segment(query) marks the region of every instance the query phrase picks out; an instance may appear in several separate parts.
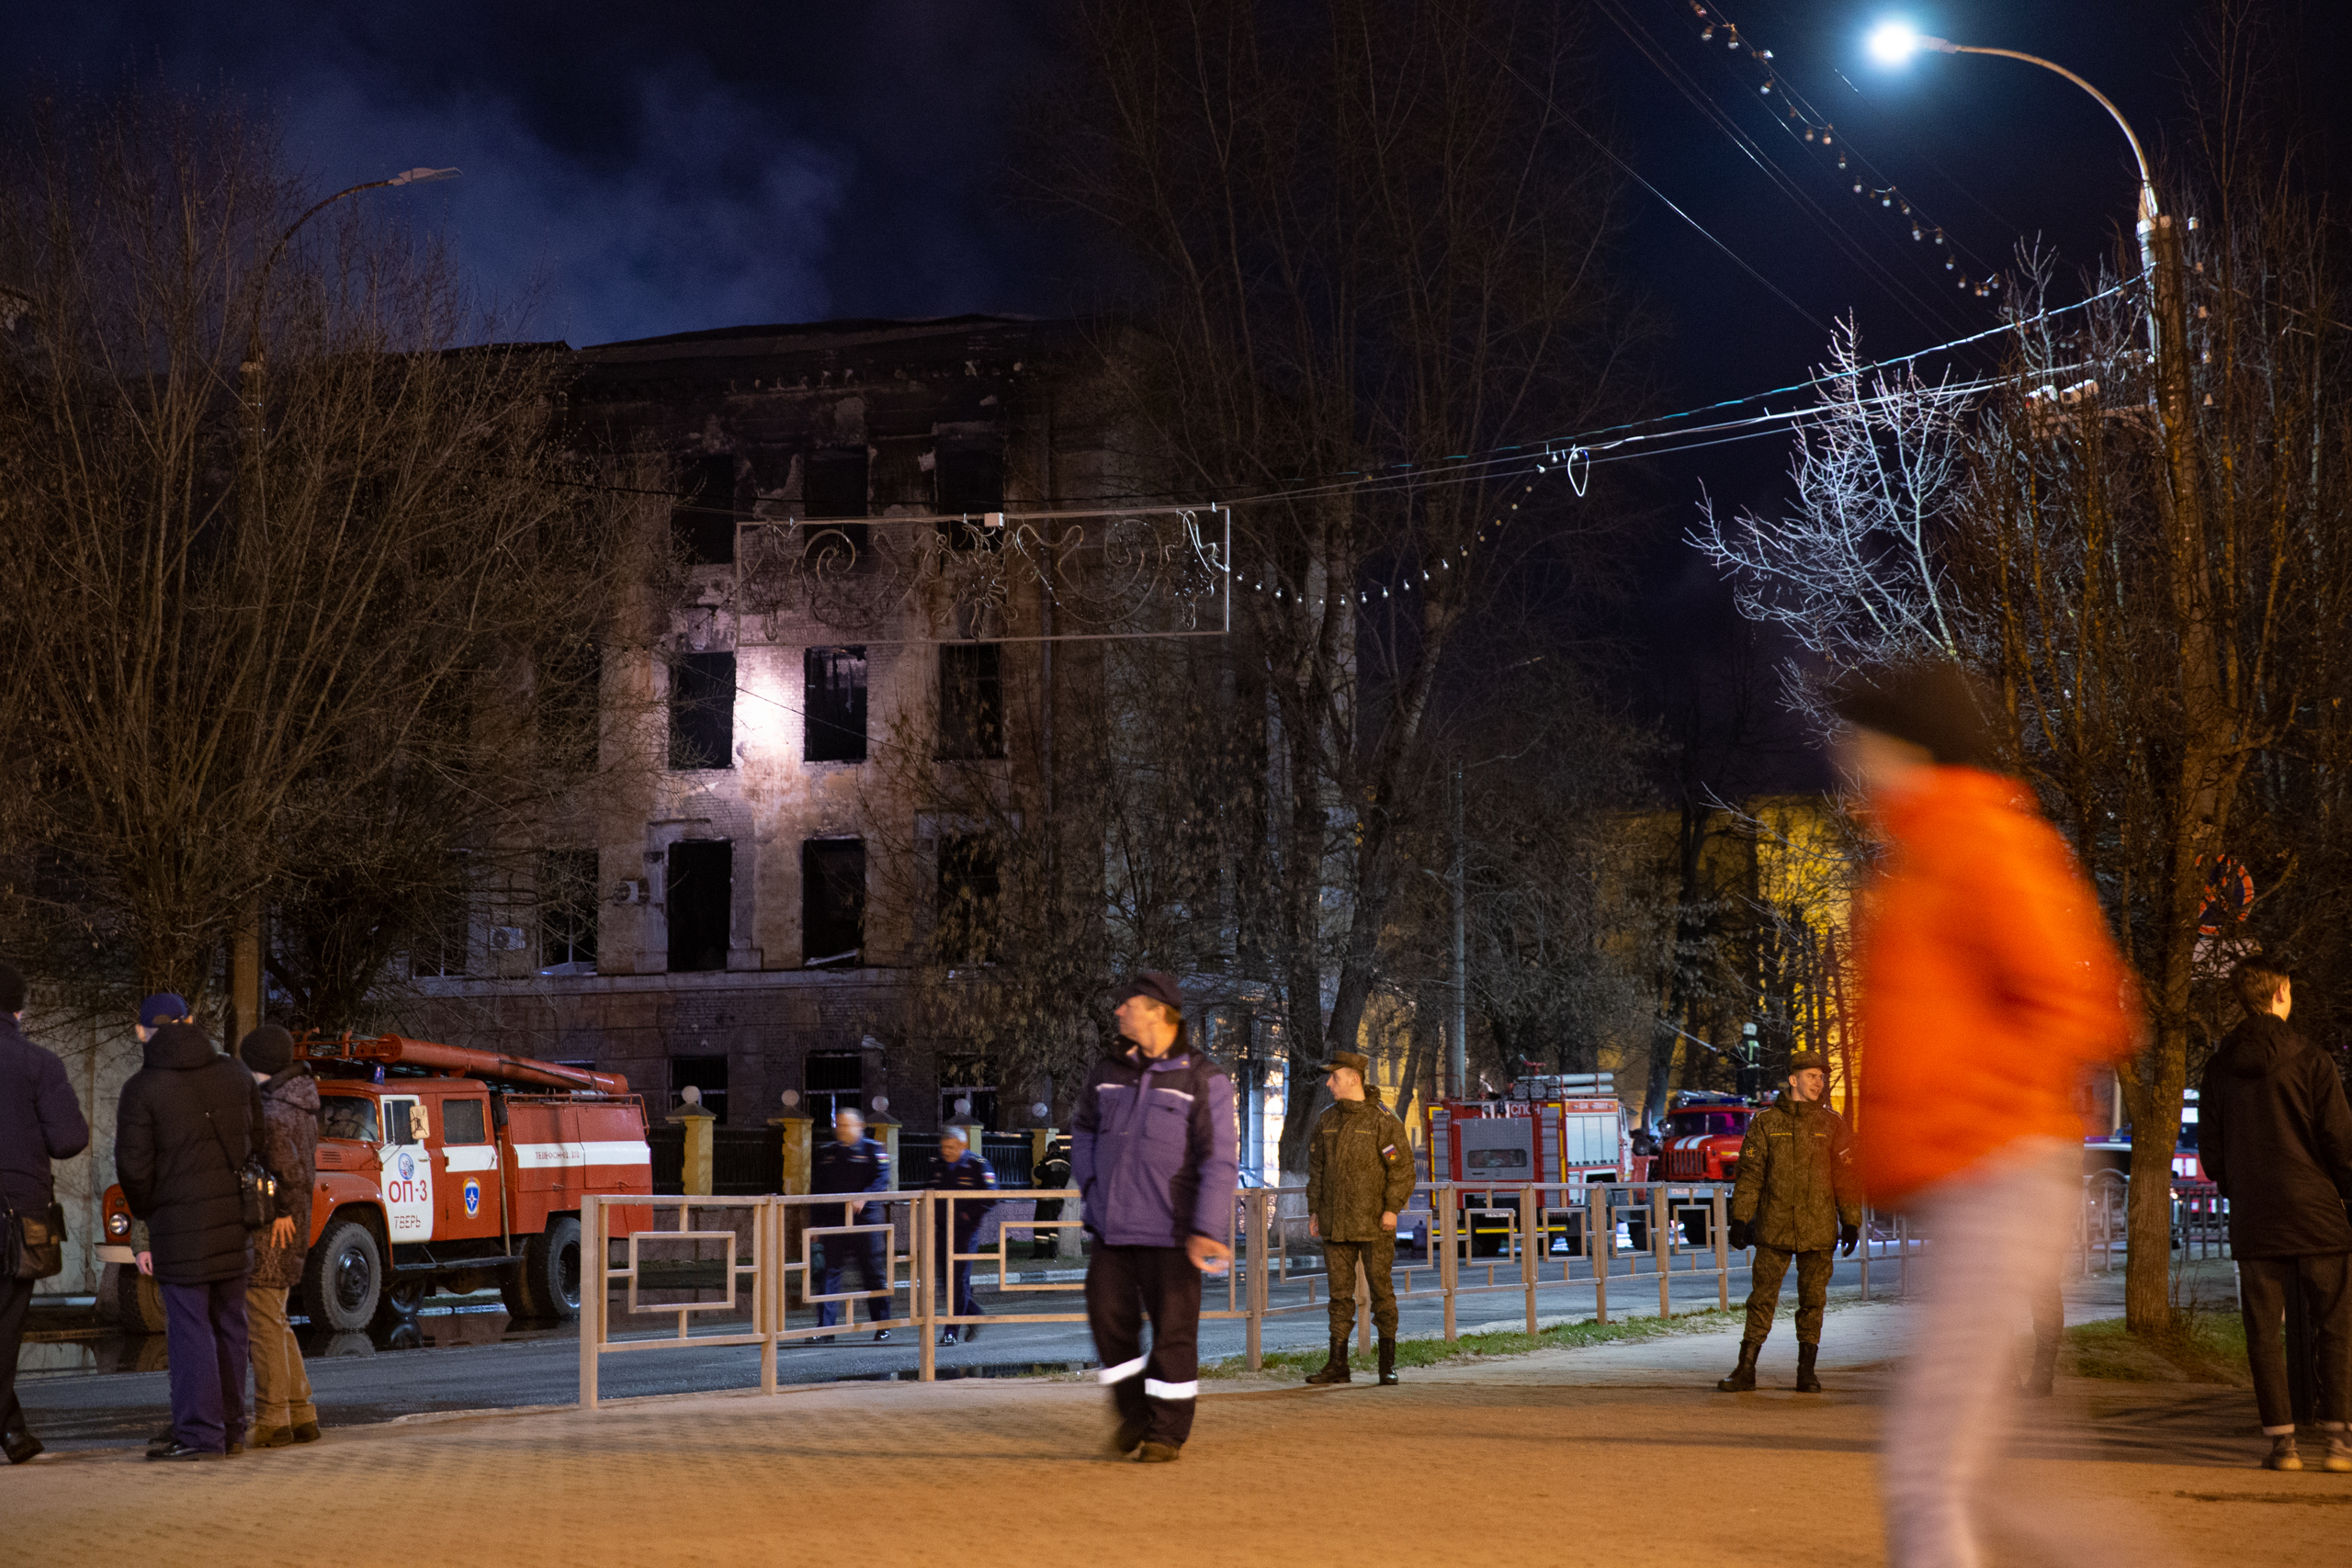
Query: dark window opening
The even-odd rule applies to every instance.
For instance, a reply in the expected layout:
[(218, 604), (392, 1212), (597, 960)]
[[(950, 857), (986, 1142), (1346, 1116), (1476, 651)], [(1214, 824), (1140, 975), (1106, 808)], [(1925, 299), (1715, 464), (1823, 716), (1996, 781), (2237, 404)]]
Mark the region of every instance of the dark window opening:
[(601, 653), (594, 642), (571, 638), (548, 653), (540, 664), (534, 684), (533, 721), (541, 758), (548, 765), (569, 776), (590, 773), (597, 763), (601, 692)]
[(997, 960), (1001, 876), (999, 854), (994, 840), (980, 834), (943, 835), (938, 843), (937, 916), (934, 942), (939, 961), (952, 966), (989, 963)]
[(729, 453), (695, 457), (686, 467), (680, 484), (680, 499), (671, 514), (674, 539), (690, 565), (725, 565), (734, 561), (736, 524), (738, 520), (736, 458)]
[(804, 761), (863, 762), (866, 758), (867, 665), (865, 648), (811, 649), (805, 651)]
[(598, 856), (596, 850), (548, 851), (542, 858), (539, 886), (542, 973), (594, 974), (599, 907)]
[(865, 854), (863, 840), (853, 839), (808, 840), (802, 845), (804, 965), (855, 964), (862, 961), (865, 889)]
[(972, 548), (991, 543), (992, 536), (982, 521), (986, 513), (1004, 510), (1004, 464), (1001, 447), (943, 447), (935, 454), (934, 468), (938, 512), (943, 514), (939, 529), (956, 548)]
[(731, 898), (731, 841), (695, 841), (674, 843), (668, 851), (664, 900), (669, 939), (668, 969), (673, 973), (724, 970), (729, 945)]
[(717, 1122), (723, 1125), (727, 1119), (729, 1061), (724, 1055), (671, 1056), (670, 1061), (671, 1097), (673, 1106), (683, 1100), (683, 1091), (690, 1087), (698, 1090), (702, 1106), (712, 1113)]
[(838, 1111), (844, 1109), (865, 1111), (861, 1098), (863, 1087), (863, 1059), (860, 1052), (813, 1052), (804, 1059), (804, 1095), (807, 1111), (819, 1128), (831, 1127)]
[(861, 449), (812, 452), (803, 461), (802, 514), (809, 560), (821, 569), (844, 569), (866, 555), (867, 529), (865, 524), (833, 520), (864, 519), (869, 513), (868, 454)]
[(469, 911), (464, 891), (461, 886), (435, 890), (428, 895), (428, 911), (422, 930), (412, 942), (410, 952), (412, 976), (419, 977), (460, 977), (468, 972)]
[(957, 1108), (960, 1101), (968, 1103), (968, 1114), (986, 1131), (997, 1127), (998, 1092), (995, 1069), (986, 1055), (976, 1054), (944, 1055), (940, 1063), (939, 1085), (940, 1125), (943, 1129), (965, 1113)]
[(936, 756), (943, 760), (977, 760), (1002, 758), (1005, 754), (1001, 644), (942, 644), (939, 649), (939, 732)]
[(732, 728), (736, 686), (736, 656), (731, 652), (688, 653), (679, 657), (671, 671), (669, 767), (675, 771), (722, 770), (732, 766)]
[(444, 1145), (480, 1145), (489, 1142), (486, 1114), (486, 1101), (479, 1100), (447, 1100), (442, 1106), (443, 1139)]

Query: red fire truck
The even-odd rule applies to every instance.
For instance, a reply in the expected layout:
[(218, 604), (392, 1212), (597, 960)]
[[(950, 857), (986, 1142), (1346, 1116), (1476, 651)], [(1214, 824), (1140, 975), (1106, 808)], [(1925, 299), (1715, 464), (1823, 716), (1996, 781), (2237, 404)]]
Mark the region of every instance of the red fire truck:
[[(1519, 1200), (1513, 1189), (1534, 1183), (1549, 1186), (1626, 1180), (1631, 1153), (1625, 1108), (1613, 1095), (1608, 1075), (1528, 1075), (1514, 1080), (1505, 1097), (1484, 1100), (1449, 1100), (1425, 1110), (1424, 1173), (1437, 1179), (1498, 1189), (1509, 1196), (1497, 1206), (1514, 1207)], [(1469, 1224), (1473, 1255), (1482, 1255), (1498, 1246), (1505, 1222), (1496, 1219), (1497, 1239), (1490, 1243), (1475, 1213)], [(1564, 1234), (1567, 1247), (1581, 1247), (1581, 1218), (1571, 1218)]]
[[(322, 1104), (307, 1267), (294, 1303), (318, 1327), (345, 1331), (413, 1314), (435, 1286), (465, 1293), (497, 1284), (511, 1314), (526, 1318), (570, 1317), (579, 1311), (581, 1195), (649, 1195), (652, 1176), (644, 1108), (624, 1077), (494, 1053), (386, 1035), (298, 1043), (318, 1076)], [(102, 1307), (123, 1322), (153, 1332), (164, 1326), (159, 1293), (135, 1269), (132, 1218), (118, 1185), (105, 1194)], [(650, 1221), (627, 1209), (614, 1214), (614, 1235)]]

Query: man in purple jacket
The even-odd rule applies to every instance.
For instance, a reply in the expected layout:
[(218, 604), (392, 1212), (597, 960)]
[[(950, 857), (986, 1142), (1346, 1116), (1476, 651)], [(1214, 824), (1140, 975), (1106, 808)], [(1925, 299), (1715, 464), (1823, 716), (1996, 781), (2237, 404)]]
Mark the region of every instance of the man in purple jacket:
[[(1079, 1098), (1071, 1145), (1072, 1179), (1081, 1192), (1085, 1224), (1094, 1242), (1085, 1286), (1090, 1325), (1117, 1418), (1113, 1452), (1149, 1463), (1175, 1461), (1191, 1430), (1197, 1393), (1197, 1338), (1203, 1272), (1223, 1272), (1233, 1258), (1227, 1243), (1238, 1175), (1233, 1085), (1221, 1066), (1191, 1049), (1184, 1027), (1182, 993), (1172, 976), (1143, 970), (1127, 987), (1115, 1014), (1125, 1048), (1096, 1065)], [(1150, 1351), (1142, 1349), (1142, 1326), (1148, 1316), (1153, 1328)]]

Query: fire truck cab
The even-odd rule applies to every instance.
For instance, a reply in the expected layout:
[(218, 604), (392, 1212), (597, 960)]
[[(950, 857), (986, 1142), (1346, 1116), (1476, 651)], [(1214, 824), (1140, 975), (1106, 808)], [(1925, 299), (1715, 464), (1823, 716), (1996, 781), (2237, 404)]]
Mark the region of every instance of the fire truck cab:
[[(1519, 1189), (1533, 1183), (1549, 1187), (1625, 1180), (1631, 1157), (1627, 1118), (1605, 1075), (1531, 1075), (1515, 1079), (1504, 1098), (1447, 1100), (1425, 1109), (1424, 1175), (1462, 1185), (1493, 1188), (1487, 1205), (1475, 1205), (1467, 1225), (1474, 1257), (1498, 1250), (1507, 1222), (1481, 1223), (1478, 1208), (1516, 1208)], [(1582, 1217), (1571, 1215), (1560, 1235), (1571, 1248), (1582, 1247)]]
[[(388, 1035), (297, 1044), (317, 1076), (322, 1103), (306, 1268), (294, 1304), (319, 1328), (350, 1330), (413, 1314), (434, 1287), (467, 1293), (496, 1284), (511, 1314), (537, 1319), (577, 1315), (581, 1276), (580, 1196), (650, 1194), (651, 1170), (643, 1104), (620, 1076)], [(106, 1192), (101, 1306), (128, 1324), (160, 1331), (161, 1298), (135, 1269), (132, 1218), (118, 1185)], [(624, 1234), (639, 1210), (616, 1213), (614, 1234)]]
[(1661, 1176), (1668, 1181), (1730, 1182), (1736, 1179), (1739, 1155), (1749, 1122), (1761, 1107), (1736, 1095), (1685, 1090), (1672, 1097), (1659, 1134)]

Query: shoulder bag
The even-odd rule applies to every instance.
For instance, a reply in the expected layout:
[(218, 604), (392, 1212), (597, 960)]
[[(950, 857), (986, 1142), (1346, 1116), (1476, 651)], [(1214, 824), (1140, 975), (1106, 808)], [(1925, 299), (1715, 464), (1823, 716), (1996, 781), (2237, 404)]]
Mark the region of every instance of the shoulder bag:
[(31, 1280), (52, 1277), (63, 1271), (62, 1245), (67, 1238), (63, 1205), (53, 1201), (43, 1214), (18, 1213), (10, 1208), (0, 1209), (0, 1278)]
[(208, 1109), (204, 1113), (214, 1133), (225, 1159), (238, 1179), (242, 1224), (249, 1233), (267, 1229), (275, 1217), (277, 1179), (257, 1155), (250, 1154), (241, 1169), (237, 1168), (220, 1130)]

